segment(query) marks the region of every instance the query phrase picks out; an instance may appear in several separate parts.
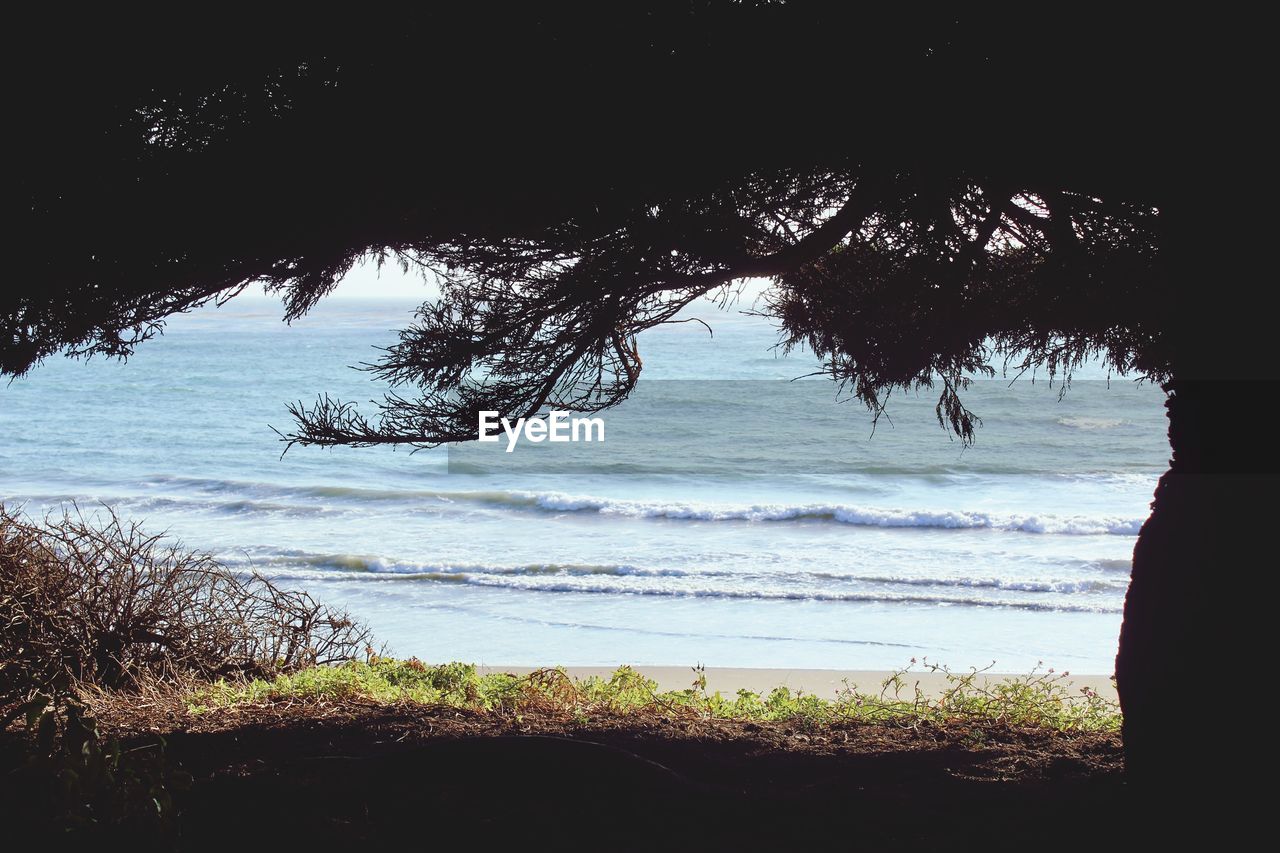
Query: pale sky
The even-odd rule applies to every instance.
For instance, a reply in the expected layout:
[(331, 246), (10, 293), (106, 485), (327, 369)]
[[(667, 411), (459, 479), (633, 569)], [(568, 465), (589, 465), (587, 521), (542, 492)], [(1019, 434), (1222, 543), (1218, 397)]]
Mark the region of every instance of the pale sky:
[[(370, 260), (355, 267), (342, 281), (337, 288), (327, 299), (375, 300), (379, 299), (422, 302), (440, 296), (436, 284), (427, 281), (415, 270), (406, 275), (394, 261), (386, 264), (378, 271), (375, 261)], [(746, 304), (770, 285), (769, 279), (749, 279), (744, 285), (741, 303)], [(246, 289), (243, 296), (252, 297), (265, 297), (261, 284), (253, 284)]]
[[(420, 302), (435, 298), (439, 295), (439, 289), (433, 284), (429, 283), (414, 270), (406, 276), (397, 264), (391, 261), (378, 270), (375, 262), (371, 260), (355, 267), (342, 281), (337, 288), (327, 299), (358, 299), (362, 300), (379, 299)], [(261, 284), (251, 284), (242, 296), (259, 297), (265, 296)]]

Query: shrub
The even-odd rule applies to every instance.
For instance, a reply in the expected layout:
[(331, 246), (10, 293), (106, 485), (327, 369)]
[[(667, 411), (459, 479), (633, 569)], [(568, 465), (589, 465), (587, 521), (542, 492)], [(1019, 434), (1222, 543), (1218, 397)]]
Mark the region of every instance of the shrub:
[(76, 507), (38, 523), (0, 507), (0, 709), (22, 701), (39, 691), (56, 690), (59, 682), (78, 682), (108, 689), (129, 689), (151, 681), (173, 681), (234, 675), (263, 676), (313, 665), (352, 659), (369, 644), (369, 631), (344, 613), (324, 607), (305, 592), (282, 590), (258, 574), (238, 575), (207, 555), (195, 552), (123, 520), (109, 507), (87, 517)]

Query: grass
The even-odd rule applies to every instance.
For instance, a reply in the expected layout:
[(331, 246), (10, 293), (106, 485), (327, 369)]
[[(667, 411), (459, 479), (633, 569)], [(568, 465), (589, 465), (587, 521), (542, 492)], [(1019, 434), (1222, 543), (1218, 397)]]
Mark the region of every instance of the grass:
[(414, 658), (403, 660), (373, 657), (370, 661), (311, 667), (269, 679), (217, 683), (194, 690), (188, 697), (188, 711), (198, 715), (216, 708), (296, 702), (359, 700), (389, 704), (405, 702), (451, 707), (482, 714), (551, 714), (582, 722), (602, 717), (671, 718), (756, 722), (784, 722), (805, 730), (852, 723), (875, 723), (910, 726), (953, 723), (1036, 727), (1062, 732), (1118, 731), (1121, 719), (1118, 705), (1087, 688), (1072, 689), (1064, 674), (1035, 670), (1027, 675), (991, 682), (979, 669), (957, 674), (942, 666), (924, 663), (925, 671), (944, 674), (948, 687), (938, 695), (928, 695), (911, 681), (913, 668), (903, 669), (884, 681), (877, 692), (862, 692), (847, 683), (832, 700), (779, 687), (766, 694), (742, 689), (732, 696), (708, 692), (703, 668), (694, 667), (691, 687), (676, 691), (659, 691), (657, 684), (629, 667), (621, 667), (608, 678), (573, 679), (562, 668), (540, 670), (524, 676), (501, 673), (479, 674), (474, 665), (459, 663), (428, 665)]

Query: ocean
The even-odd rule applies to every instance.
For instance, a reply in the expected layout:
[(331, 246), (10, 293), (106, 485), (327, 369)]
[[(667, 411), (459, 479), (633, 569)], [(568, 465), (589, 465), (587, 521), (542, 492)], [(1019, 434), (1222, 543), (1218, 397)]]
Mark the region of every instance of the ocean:
[(746, 667), (892, 669), (916, 660), (1017, 672), (1038, 666), (1095, 674), (1111, 674), (1132, 550), (1168, 453), (1160, 389), (1085, 367), (1066, 391), (1046, 378), (978, 380), (963, 399), (984, 421), (969, 448), (938, 427), (932, 393), (896, 395), (879, 423), (828, 380), (809, 377), (818, 364), (810, 353), (778, 353), (776, 329), (765, 318), (703, 304), (686, 311), (709, 322), (660, 326), (640, 337), (643, 376), (634, 398), (604, 414), (605, 441), (591, 444), (476, 444), (426, 450), (292, 448), (287, 454), (272, 427), (289, 430), (285, 404), (324, 392), (362, 402), (378, 396), (380, 387), (352, 365), (374, 361), (415, 307), (399, 301), (330, 300), (290, 327), (277, 301), (244, 297), (172, 319), (164, 335), (143, 345), (127, 363), (52, 359), (0, 390), (0, 502), (38, 516), (75, 500), (85, 513), (105, 503), (243, 571), (253, 570), (351, 611), (396, 655), (508, 665), (696, 664)]

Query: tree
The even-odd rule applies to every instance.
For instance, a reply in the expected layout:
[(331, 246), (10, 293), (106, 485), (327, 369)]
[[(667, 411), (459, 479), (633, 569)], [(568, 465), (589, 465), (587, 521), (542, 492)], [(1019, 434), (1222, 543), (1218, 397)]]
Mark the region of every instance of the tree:
[(1260, 460), (1261, 421), (1221, 422), (1238, 387), (1223, 380), (1266, 365), (1257, 314), (1243, 328), (1227, 324), (1232, 300), (1249, 297), (1252, 282), (1227, 275), (1211, 183), (1235, 180), (1225, 163), (1206, 181), (1181, 130), (1189, 117), (1227, 124), (1229, 100), (1206, 98), (1234, 68), (1208, 73), (1181, 30), (1140, 17), (1017, 19), (988, 14), (919, 19), (799, 4), (703, 2), (599, 13), (588, 7), (418, 14), (362, 43), (342, 21), (301, 32), (291, 21), (215, 24), (205, 47), (132, 29), (103, 41), (94, 26), (16, 57), (37, 83), (14, 92), (23, 127), (15, 287), (0, 297), (0, 372), (19, 375), (52, 353), (126, 355), (170, 315), (261, 281), (283, 296), (289, 320), (307, 312), (362, 257), (429, 269), (445, 283), (444, 300), (424, 307), (375, 369), (399, 389), (373, 414), (329, 397), (295, 409), (299, 444), (429, 444), (473, 438), (479, 408), (526, 416), (550, 407), (594, 411), (624, 399), (643, 370), (633, 338), (694, 299), (749, 276), (775, 280), (770, 306), (788, 344), (808, 343), (874, 412), (894, 388), (937, 387), (939, 423), (972, 441), (976, 419), (963, 405), (965, 383), (994, 354), (1065, 376), (1086, 357), (1101, 356), (1118, 374), (1144, 376), (1168, 390), (1173, 460), (1139, 540), (1117, 664), (1131, 771), (1140, 780), (1196, 780), (1223, 759), (1187, 739), (1177, 712), (1187, 669), (1216, 662), (1228, 640), (1196, 641), (1207, 614), (1233, 605), (1215, 565), (1248, 553), (1238, 530), (1273, 494), (1275, 462)]

